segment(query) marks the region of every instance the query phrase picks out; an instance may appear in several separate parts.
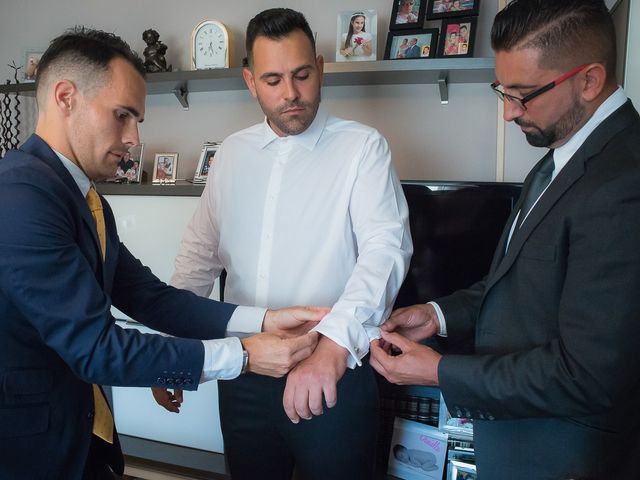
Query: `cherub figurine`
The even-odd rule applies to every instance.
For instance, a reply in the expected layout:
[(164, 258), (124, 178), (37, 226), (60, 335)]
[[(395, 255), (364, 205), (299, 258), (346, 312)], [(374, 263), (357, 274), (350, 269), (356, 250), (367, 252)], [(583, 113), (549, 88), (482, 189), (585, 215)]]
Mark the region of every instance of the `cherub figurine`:
[(152, 29), (143, 31), (142, 38), (147, 45), (143, 53), (145, 58), (144, 65), (146, 71), (150, 73), (163, 72), (168, 72), (172, 71), (172, 65), (167, 66), (165, 56), (168, 47), (160, 41), (158, 32)]

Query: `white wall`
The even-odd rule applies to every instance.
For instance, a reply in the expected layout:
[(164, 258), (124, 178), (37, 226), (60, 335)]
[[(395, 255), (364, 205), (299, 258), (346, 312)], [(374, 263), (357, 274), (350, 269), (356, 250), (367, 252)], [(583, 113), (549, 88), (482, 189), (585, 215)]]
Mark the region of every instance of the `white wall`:
[[(392, 0), (326, 0), (322, 2), (267, 1), (255, 2), (229, 2), (206, 0), (175, 2), (170, 0), (142, 1), (112, 0), (108, 2), (92, 0), (0, 0), (0, 81), (10, 77), (9, 58), (21, 64), (26, 49), (44, 49), (51, 39), (73, 25), (82, 24), (116, 32), (140, 52), (145, 48), (140, 34), (147, 28), (155, 28), (169, 48), (167, 58), (174, 68), (189, 69), (189, 45), (191, 30), (201, 19), (219, 19), (229, 28), (233, 43), (231, 66), (239, 66), (244, 53), (244, 32), (248, 20), (260, 10), (276, 6), (287, 6), (305, 12), (313, 30), (318, 32), (318, 50), (329, 61), (335, 61), (336, 14), (342, 10), (372, 8), (378, 10), (378, 59), (383, 57)], [(323, 92), (324, 105), (335, 114), (367, 123), (377, 128), (388, 138), (400, 177), (405, 179), (468, 180), (493, 181), (496, 177), (496, 134), (497, 102), (486, 84), (451, 85), (449, 105), (441, 105), (436, 85), (327, 87)], [(172, 95), (148, 96), (146, 119), (140, 131), (145, 142), (145, 169), (150, 171), (155, 152), (180, 152), (178, 177), (192, 178), (203, 141), (221, 140), (234, 131), (262, 120), (262, 113), (247, 91), (190, 94), (191, 110), (184, 112)], [(517, 129), (507, 132), (505, 180), (520, 181), (540, 153), (529, 147)], [(498, 4), (497, 0), (482, 0), (481, 5), (475, 56), (492, 56), (489, 41), (490, 26)], [(34, 128), (35, 107), (26, 108), (23, 130), (26, 134)]]

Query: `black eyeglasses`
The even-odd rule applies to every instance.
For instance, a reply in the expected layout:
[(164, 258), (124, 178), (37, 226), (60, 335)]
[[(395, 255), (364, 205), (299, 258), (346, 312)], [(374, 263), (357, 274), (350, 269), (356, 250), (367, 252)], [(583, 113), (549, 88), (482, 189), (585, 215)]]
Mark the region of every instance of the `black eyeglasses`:
[(496, 81), (490, 85), (492, 89), (501, 100), (507, 100), (514, 103), (523, 110), (526, 110), (526, 104), (533, 99), (546, 92), (573, 76), (587, 67), (587, 65), (582, 65), (567, 73), (555, 80), (536, 90), (522, 98), (505, 93), (501, 88), (500, 90), (501, 85), (499, 81)]

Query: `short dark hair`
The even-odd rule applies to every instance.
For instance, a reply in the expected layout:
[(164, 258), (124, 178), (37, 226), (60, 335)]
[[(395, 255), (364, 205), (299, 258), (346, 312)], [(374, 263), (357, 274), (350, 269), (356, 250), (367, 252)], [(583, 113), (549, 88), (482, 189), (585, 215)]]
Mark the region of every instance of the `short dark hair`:
[(491, 32), (491, 40), (493, 51), (510, 51), (514, 49), (527, 48), (537, 49), (541, 52), (540, 63), (541, 67), (568, 71), (578, 66), (596, 62), (605, 65), (608, 77), (614, 80), (616, 67), (616, 43), (615, 30), (612, 18), (603, 0), (513, 0), (501, 11), (496, 15)]
[(246, 40), (247, 62), (250, 67), (253, 61), (253, 47), (257, 37), (262, 36), (272, 39), (281, 39), (296, 30), (301, 30), (308, 38), (310, 42), (315, 56), (316, 50), (314, 37), (309, 25), (303, 14), (288, 8), (274, 8), (263, 11), (255, 16), (248, 24), (246, 34)]
[(49, 46), (42, 56), (39, 63), (36, 76), (36, 90), (39, 90), (41, 83), (46, 82), (50, 72), (58, 66), (66, 71), (72, 69), (79, 71), (85, 71), (90, 76), (95, 77), (96, 72), (107, 72), (110, 61), (117, 57), (121, 57), (130, 63), (143, 78), (145, 77), (145, 69), (141, 59), (124, 40), (112, 33), (86, 28), (82, 26), (77, 26), (68, 30), (63, 34), (52, 40)]

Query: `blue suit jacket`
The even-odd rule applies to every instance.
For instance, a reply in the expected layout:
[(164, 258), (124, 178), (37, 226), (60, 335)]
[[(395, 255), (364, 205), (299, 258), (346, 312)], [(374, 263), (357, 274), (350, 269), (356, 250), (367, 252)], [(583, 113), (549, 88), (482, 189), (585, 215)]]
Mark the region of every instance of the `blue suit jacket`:
[[(119, 240), (112, 211), (103, 199), (107, 235), (106, 259), (103, 263), (94, 222), (85, 200), (73, 179), (56, 155), (42, 139), (34, 135), (18, 150), (9, 152), (0, 162), (0, 478), (55, 478), (74, 479), (82, 476), (92, 433), (93, 406), (92, 383), (108, 385), (178, 387), (190, 390), (197, 388), (203, 365), (204, 349), (200, 339), (223, 337), (234, 306), (215, 302), (166, 285), (136, 259)], [(181, 338), (147, 335), (117, 327), (110, 312), (112, 304), (133, 318), (152, 328)], [(115, 471), (122, 469), (122, 456), (116, 441), (109, 455)]]

